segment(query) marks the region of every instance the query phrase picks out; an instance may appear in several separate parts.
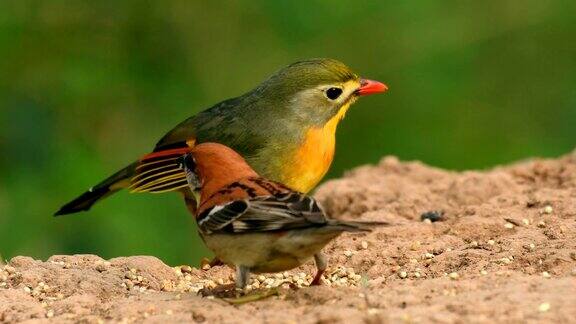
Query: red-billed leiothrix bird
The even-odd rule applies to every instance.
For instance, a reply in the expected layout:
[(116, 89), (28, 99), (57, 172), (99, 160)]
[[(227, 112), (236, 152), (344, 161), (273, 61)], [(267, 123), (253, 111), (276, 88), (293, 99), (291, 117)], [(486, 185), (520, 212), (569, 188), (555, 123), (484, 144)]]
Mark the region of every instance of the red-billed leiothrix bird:
[(189, 153), (179, 160), (179, 164), (185, 171), (191, 191), (200, 188), (200, 201), (196, 216), (199, 232), (205, 243), (215, 254), (217, 258), (228, 264), (236, 266), (236, 288), (244, 288), (248, 281), (250, 273), (277, 272), (295, 268), (314, 256), (318, 271), (312, 283), (317, 285), (326, 267), (326, 260), (320, 251), (324, 246), (343, 232), (370, 231), (370, 226), (386, 224), (378, 222), (341, 221), (327, 217), (314, 198), (293, 190), (282, 184), (259, 176), (238, 153), (223, 145), (214, 143), (205, 143), (194, 146)]
[(56, 215), (70, 214), (89, 209), (96, 202), (124, 188), (128, 188), (133, 192), (150, 192), (157, 193), (177, 190), (186, 194), (189, 207), (194, 208), (194, 198), (188, 194), (185, 175), (174, 160), (199, 143), (216, 142), (227, 145), (244, 157), (251, 167), (264, 177), (280, 182), (295, 190), (307, 193), (320, 181), (329, 168), (334, 154), (336, 127), (354, 101), (361, 96), (384, 92), (388, 88), (379, 82), (361, 78), (341, 62), (331, 59), (313, 59), (294, 63), (280, 70), (252, 90), (238, 97), (226, 100), (184, 121), (169, 132), (157, 143), (153, 153), (131, 164), (90, 189), (58, 210)]

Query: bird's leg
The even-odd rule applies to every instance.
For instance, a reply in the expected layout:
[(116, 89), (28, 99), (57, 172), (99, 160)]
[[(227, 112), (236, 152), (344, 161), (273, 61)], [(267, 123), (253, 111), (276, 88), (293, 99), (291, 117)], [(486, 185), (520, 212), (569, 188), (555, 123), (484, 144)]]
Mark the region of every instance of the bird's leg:
[(244, 289), (248, 283), (250, 275), (250, 272), (248, 267), (240, 265), (236, 267), (236, 280), (235, 284), (228, 284), (220, 285), (214, 288), (210, 289), (202, 289), (199, 293), (203, 296), (215, 296), (219, 298), (237, 299), (242, 294)]
[[(240, 296), (237, 295), (236, 298), (225, 298), (226, 301), (232, 304), (236, 305), (251, 302), (257, 301), (271, 296), (275, 296), (279, 295), (279, 290), (278, 286), (273, 288), (259, 289), (244, 293)], [(250, 276), (250, 271), (248, 267), (244, 266), (236, 266), (236, 291), (238, 292), (239, 289), (244, 289), (248, 283)]]
[(199, 293), (203, 296), (213, 296), (221, 298), (230, 303), (236, 305), (256, 301), (273, 296), (279, 295), (279, 288), (277, 287), (267, 289), (263, 289), (246, 292), (244, 290), (248, 283), (250, 276), (250, 269), (245, 266), (236, 266), (236, 284), (231, 284), (221, 285), (211, 289), (202, 289)]
[(240, 289), (244, 289), (248, 283), (250, 275), (250, 270), (246, 266), (238, 265), (236, 268), (236, 288)]
[(321, 278), (327, 267), (327, 261), (326, 257), (322, 252), (318, 252), (318, 253), (314, 255), (314, 258), (317, 269), (317, 272), (315, 276), (310, 285), (312, 286), (315, 285), (320, 285), (321, 283)]

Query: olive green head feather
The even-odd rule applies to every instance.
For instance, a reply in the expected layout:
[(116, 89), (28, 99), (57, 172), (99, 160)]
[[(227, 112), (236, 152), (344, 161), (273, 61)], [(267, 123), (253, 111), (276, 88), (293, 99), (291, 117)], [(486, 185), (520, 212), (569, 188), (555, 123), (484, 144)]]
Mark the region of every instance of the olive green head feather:
[(185, 139), (194, 138), (199, 142), (210, 140), (232, 146), (243, 154), (247, 153), (248, 149), (244, 150), (244, 146), (256, 148), (255, 142), (266, 143), (275, 138), (283, 138), (297, 140), (310, 126), (322, 126), (336, 115), (342, 117), (347, 107), (361, 95), (385, 91), (385, 86), (379, 82), (362, 79), (342, 63), (336, 60), (323, 58), (300, 61), (289, 65), (279, 70), (252, 90), (238, 97), (223, 101), (178, 125), (158, 143), (158, 147), (164, 147)]
[(360, 78), (343, 63), (333, 59), (320, 58), (296, 62), (285, 67), (278, 71), (260, 85), (261, 88), (282, 88), (281, 91), (291, 92), (303, 90), (325, 84), (338, 83), (344, 83), (351, 80), (356, 80)]
[(264, 104), (267, 109), (273, 109), (282, 113), (282, 118), (295, 119), (313, 125), (321, 125), (338, 113), (341, 107), (354, 101), (358, 95), (354, 92), (360, 87), (360, 78), (352, 70), (342, 63), (333, 59), (312, 59), (294, 63), (278, 71), (258, 86), (251, 94), (257, 96), (260, 104)]

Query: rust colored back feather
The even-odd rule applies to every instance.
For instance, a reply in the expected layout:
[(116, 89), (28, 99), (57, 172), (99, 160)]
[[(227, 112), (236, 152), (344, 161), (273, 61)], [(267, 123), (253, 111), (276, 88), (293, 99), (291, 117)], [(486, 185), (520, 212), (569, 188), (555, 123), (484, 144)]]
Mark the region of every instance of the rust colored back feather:
[(206, 143), (195, 146), (191, 151), (196, 163), (196, 169), (199, 177), (202, 183), (200, 206), (197, 215), (208, 208), (234, 200), (251, 198), (255, 196), (271, 195), (276, 192), (286, 192), (291, 190), (283, 185), (260, 177), (247, 163), (242, 156), (226, 146), (215, 143)]

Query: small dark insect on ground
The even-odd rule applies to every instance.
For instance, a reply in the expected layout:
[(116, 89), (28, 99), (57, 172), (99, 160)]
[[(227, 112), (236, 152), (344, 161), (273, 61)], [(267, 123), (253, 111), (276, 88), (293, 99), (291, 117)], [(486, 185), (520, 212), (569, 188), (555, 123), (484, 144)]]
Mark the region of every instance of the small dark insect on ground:
[(420, 217), (422, 221), (429, 220), (432, 222), (444, 221), (444, 211), (440, 211), (434, 210), (436, 211), (429, 211), (422, 213)]

